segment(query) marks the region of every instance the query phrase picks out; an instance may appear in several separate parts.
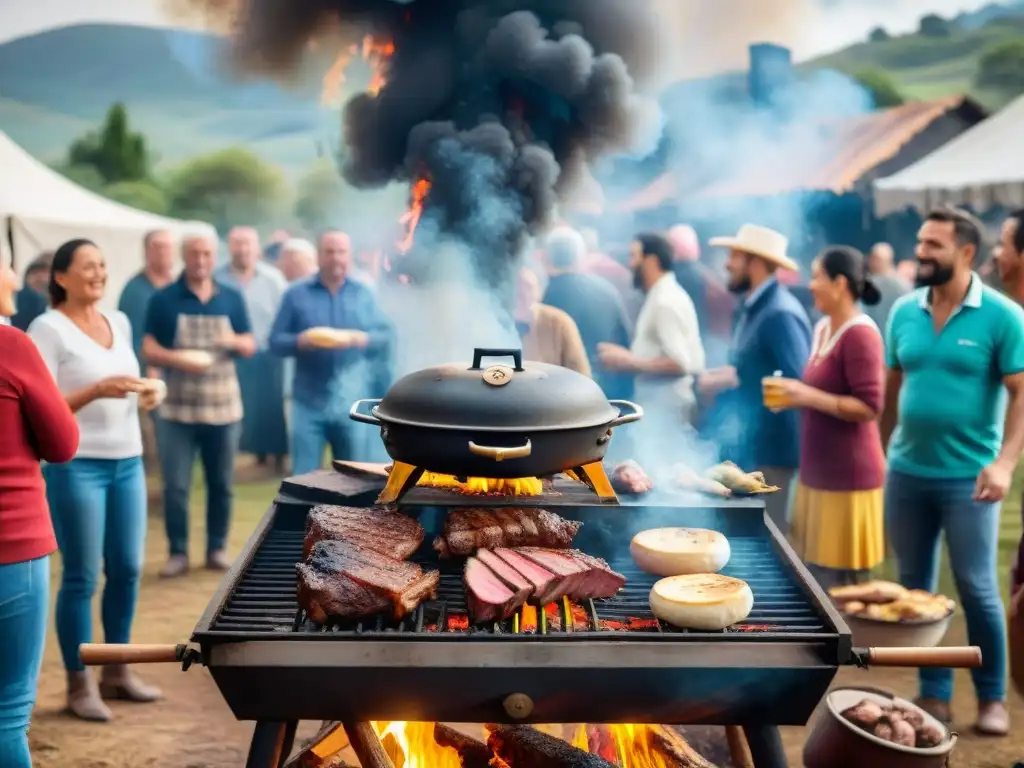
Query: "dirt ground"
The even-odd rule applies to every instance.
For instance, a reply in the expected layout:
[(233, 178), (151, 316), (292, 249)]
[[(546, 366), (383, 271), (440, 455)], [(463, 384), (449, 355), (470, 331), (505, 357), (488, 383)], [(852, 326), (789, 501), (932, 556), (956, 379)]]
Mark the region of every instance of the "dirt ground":
[[(176, 665), (154, 665), (137, 669), (146, 680), (162, 687), (166, 700), (153, 705), (112, 704), (116, 718), (111, 724), (88, 724), (63, 715), (64, 678), (55, 637), (51, 631), (40, 682), (37, 710), (29, 736), (37, 768), (241, 768), (245, 762), (252, 725), (236, 721), (206, 670), (196, 666), (184, 673)], [(134, 643), (176, 643), (186, 641), (221, 577), (198, 569), (183, 580), (161, 581), (156, 575), (165, 554), (161, 520), (151, 517), (147, 564), (134, 631)], [(1012, 693), (1010, 702), (1016, 730), (1009, 739), (985, 739), (969, 732), (975, 711), (968, 673), (958, 673), (954, 712), (961, 739), (950, 764), (954, 768), (1010, 768), (1016, 760), (1024, 760), (1024, 700)], [(238, 486), (237, 513), (231, 539), (232, 552), (237, 552), (271, 500), (277, 481), (245, 482)], [(900, 670), (844, 671), (837, 678), (836, 685), (866, 684), (911, 697), (915, 691), (915, 673)], [(783, 735), (792, 768), (800, 767), (804, 728), (786, 728)], [(192, 539), (195, 561), (201, 562), (203, 524), (199, 515), (194, 519)], [(953, 625), (946, 641), (950, 644), (966, 643), (964, 628), (960, 621)], [(304, 724), (299, 734), (314, 732), (317, 724)], [(59, 564), (54, 564), (54, 595), (59, 581)]]

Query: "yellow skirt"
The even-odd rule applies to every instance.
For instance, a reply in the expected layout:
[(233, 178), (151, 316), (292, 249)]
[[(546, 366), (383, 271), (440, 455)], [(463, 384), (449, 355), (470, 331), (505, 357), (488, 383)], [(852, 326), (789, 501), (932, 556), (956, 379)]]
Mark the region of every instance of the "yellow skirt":
[(827, 568), (843, 570), (869, 570), (880, 564), (885, 556), (883, 501), (883, 488), (855, 491), (827, 491), (810, 488), (799, 481), (796, 485), (790, 528), (790, 540), (797, 553), (804, 562)]

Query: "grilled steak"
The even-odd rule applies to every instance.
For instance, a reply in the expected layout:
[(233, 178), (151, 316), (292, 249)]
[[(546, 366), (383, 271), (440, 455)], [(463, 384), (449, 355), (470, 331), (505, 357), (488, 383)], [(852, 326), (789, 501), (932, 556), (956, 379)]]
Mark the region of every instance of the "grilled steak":
[(514, 592), (507, 587), (497, 575), (482, 562), (474, 557), (469, 557), (465, 565), (464, 576), (469, 614), (475, 623), (481, 623), (504, 620), (512, 616), (523, 603), (532, 591), (531, 587)]
[(538, 600), (552, 590), (559, 580), (556, 575), (547, 570), (512, 550), (501, 548), (492, 551), (495, 557), (509, 566), (528, 581), (533, 588), (533, 597)]
[(434, 595), (439, 579), (438, 571), (425, 572), (416, 564), (387, 557), (376, 551), (348, 541), (321, 541), (314, 544), (307, 561), (296, 566), (298, 577), (298, 601), (314, 622), (323, 623), (330, 617), (350, 618), (370, 615), (388, 610), (398, 619), (414, 610), (418, 604)]
[(453, 510), (448, 514), (442, 534), (435, 539), (434, 547), (442, 557), (469, 555), (480, 549), (491, 549), (500, 547), (537, 546), (556, 548), (568, 548), (583, 523), (565, 519), (546, 510), (530, 508), (508, 508), (486, 509), (467, 508)]
[(308, 516), (307, 532), (304, 544), (304, 556), (308, 555), (317, 541), (344, 540), (381, 553), (397, 560), (403, 560), (411, 556), (418, 548), (424, 539), (424, 530), (416, 520), (392, 509), (379, 507), (358, 508), (319, 504), (311, 509)]
[(487, 744), (497, 756), (512, 766), (528, 766), (532, 768), (616, 768), (613, 764), (598, 756), (572, 746), (564, 740), (548, 735), (530, 726), (513, 725), (509, 726), (488, 724), (487, 728), (490, 733)]
[(575, 601), (612, 597), (623, 587), (626, 581), (624, 577), (611, 569), (605, 561), (576, 550), (557, 550), (529, 547), (524, 547), (514, 550), (521, 556), (555, 575), (556, 581), (545, 594), (537, 593), (536, 598), (539, 603), (544, 604), (559, 601), (564, 595)]

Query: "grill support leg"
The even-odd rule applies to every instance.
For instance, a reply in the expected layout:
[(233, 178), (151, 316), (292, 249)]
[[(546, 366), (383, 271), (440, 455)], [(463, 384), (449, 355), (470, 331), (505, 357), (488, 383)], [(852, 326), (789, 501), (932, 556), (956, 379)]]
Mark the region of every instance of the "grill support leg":
[(281, 768), (286, 760), (291, 750), (294, 739), (297, 722), (258, 721), (255, 726), (246, 763), (246, 768)]
[(778, 727), (767, 725), (750, 725), (743, 727), (753, 764), (757, 768), (789, 768)]

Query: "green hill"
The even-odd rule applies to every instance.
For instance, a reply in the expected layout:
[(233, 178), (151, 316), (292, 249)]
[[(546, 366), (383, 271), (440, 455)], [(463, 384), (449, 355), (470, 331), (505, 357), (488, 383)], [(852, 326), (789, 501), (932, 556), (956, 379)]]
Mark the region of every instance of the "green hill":
[(893, 37), (885, 41), (860, 43), (805, 63), (805, 68), (832, 68), (850, 74), (867, 69), (879, 69), (888, 73), (907, 99), (933, 99), (952, 94), (969, 93), (991, 109), (1001, 107), (1016, 94), (975, 88), (974, 81), (980, 57), (990, 46), (1009, 40), (1024, 40), (1024, 14), (992, 20), (978, 29), (963, 29), (952, 26), (949, 37), (925, 37), (915, 34)]

